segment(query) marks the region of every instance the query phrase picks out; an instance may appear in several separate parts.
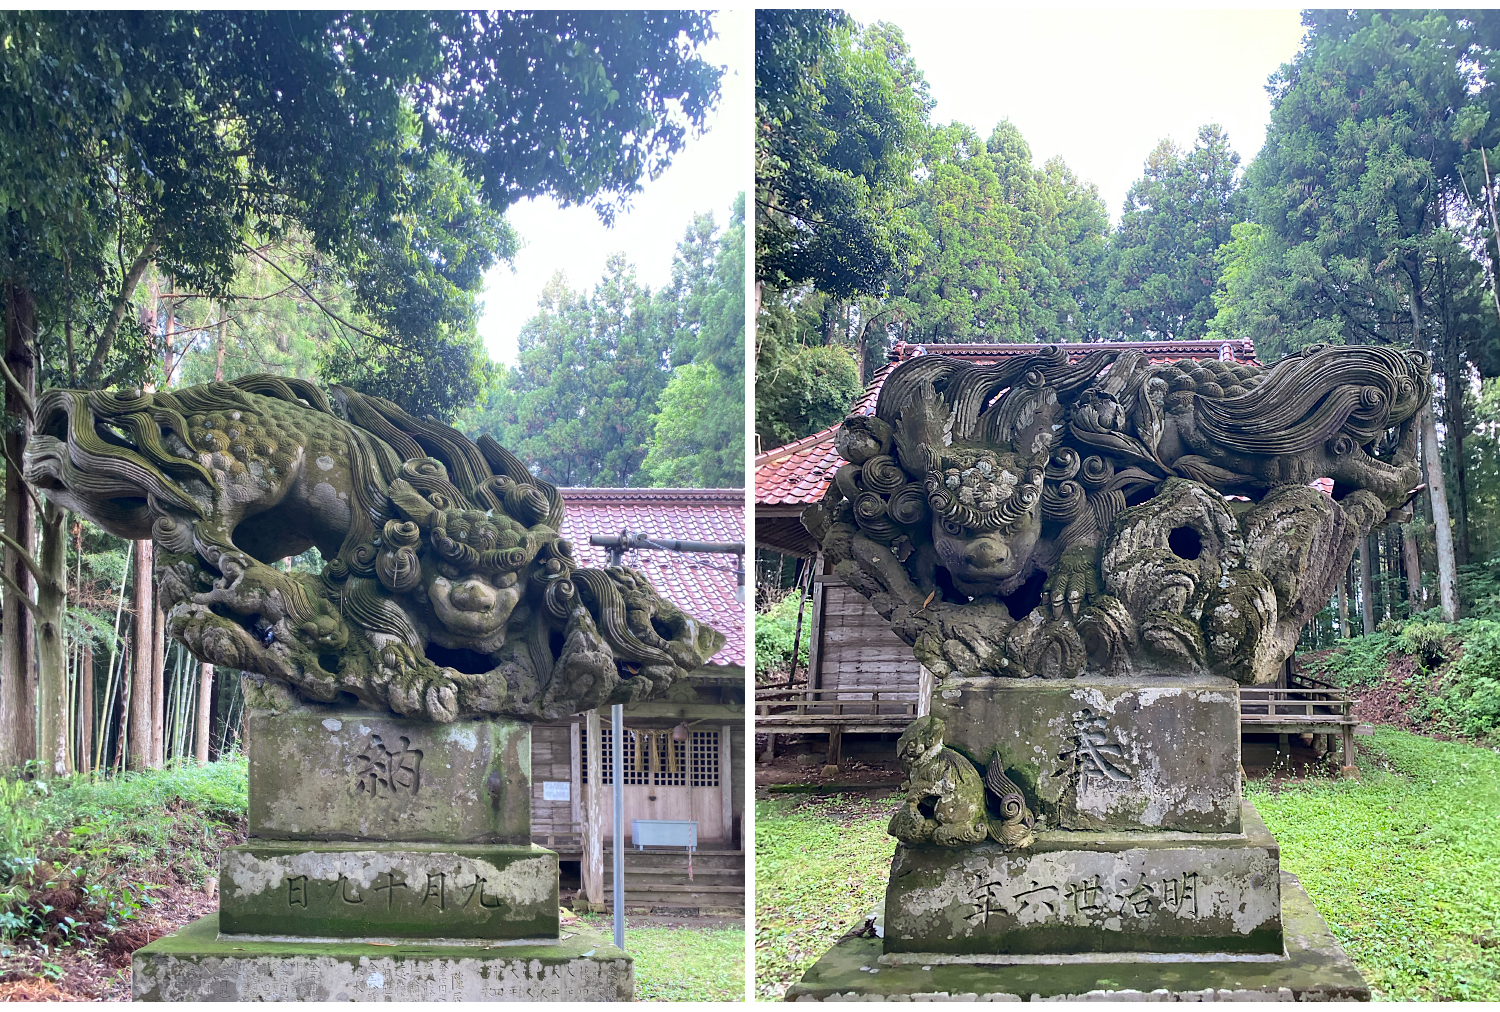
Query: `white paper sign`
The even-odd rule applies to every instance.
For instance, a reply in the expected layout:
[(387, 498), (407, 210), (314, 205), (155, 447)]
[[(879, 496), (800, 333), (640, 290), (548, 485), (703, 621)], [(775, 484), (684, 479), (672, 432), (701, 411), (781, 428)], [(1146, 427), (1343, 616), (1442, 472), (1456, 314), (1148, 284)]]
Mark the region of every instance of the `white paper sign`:
[(542, 785), (543, 789), (542, 798), (547, 801), (570, 801), (570, 782), (562, 782), (544, 781)]

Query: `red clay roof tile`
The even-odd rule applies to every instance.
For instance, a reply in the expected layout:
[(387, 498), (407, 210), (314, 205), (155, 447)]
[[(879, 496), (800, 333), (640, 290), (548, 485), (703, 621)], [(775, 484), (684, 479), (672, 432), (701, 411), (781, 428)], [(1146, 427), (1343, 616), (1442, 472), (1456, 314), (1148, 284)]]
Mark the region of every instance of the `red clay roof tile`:
[[(588, 544), (593, 534), (615, 535), (622, 530), (667, 539), (724, 542), (746, 542), (744, 492), (740, 489), (560, 488), (566, 506), (562, 534), (574, 543), (574, 554), (584, 566), (603, 568), (607, 563), (607, 549)], [(633, 550), (625, 555), (625, 564), (644, 573), (660, 593), (687, 613), (724, 633), (727, 643), (709, 664), (744, 666), (746, 651), (743, 607), (736, 599), (736, 555)]]

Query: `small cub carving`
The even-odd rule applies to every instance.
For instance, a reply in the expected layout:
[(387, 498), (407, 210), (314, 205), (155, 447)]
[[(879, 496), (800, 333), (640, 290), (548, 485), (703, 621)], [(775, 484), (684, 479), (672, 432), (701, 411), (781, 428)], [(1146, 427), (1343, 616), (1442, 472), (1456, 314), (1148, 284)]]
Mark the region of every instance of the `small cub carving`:
[(887, 832), (904, 843), (959, 847), (977, 843), (986, 839), (989, 831), (985, 808), (985, 784), (972, 763), (957, 752), (944, 746), (945, 724), (940, 718), (929, 715), (912, 722), (898, 740), (898, 754), (909, 784), (905, 805), (894, 814)]

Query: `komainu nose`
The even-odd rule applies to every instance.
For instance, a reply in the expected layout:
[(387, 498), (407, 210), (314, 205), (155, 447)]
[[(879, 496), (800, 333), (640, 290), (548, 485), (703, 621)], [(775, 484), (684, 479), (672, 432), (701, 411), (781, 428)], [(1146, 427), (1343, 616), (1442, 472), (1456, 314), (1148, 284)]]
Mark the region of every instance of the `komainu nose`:
[(989, 568), (1003, 563), (1008, 560), (1010, 553), (1008, 549), (1003, 543), (989, 539), (976, 540), (965, 546), (963, 555), (964, 561), (968, 566), (979, 569)]

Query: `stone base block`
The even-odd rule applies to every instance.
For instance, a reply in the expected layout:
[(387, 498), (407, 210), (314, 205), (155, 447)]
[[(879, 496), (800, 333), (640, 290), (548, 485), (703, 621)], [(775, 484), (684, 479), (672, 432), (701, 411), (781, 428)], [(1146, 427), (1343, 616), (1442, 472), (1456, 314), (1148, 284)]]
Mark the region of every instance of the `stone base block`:
[(628, 1001), (633, 999), (633, 963), (631, 957), (614, 946), (603, 936), (588, 930), (568, 932), (555, 944), (444, 945), (415, 942), (391, 946), (357, 942), (307, 943), (252, 941), (218, 933), (218, 915), (209, 915), (135, 952), (132, 958), (133, 999), (137, 1001)]
[(515, 844), (530, 843), (530, 723), (508, 719), (468, 720), (437, 724), (344, 707), (302, 705), (286, 712), (253, 709), (249, 714), (249, 835), (254, 838), (307, 840), (436, 841)]
[(220, 930), (233, 934), (329, 938), (517, 939), (558, 937), (558, 854), (537, 846), (458, 846), (438, 844), (345, 844), (265, 841), (226, 849), (220, 864)]
[(1240, 817), (1244, 834), (1040, 832), (1031, 848), (1008, 852), (992, 842), (958, 849), (929, 846), (897, 846), (886, 896), (884, 951), (961, 954), (1121, 952), (1279, 953), (1282, 949), (1279, 884), (1279, 846), (1248, 801)]
[(882, 961), (881, 939), (845, 936), (786, 993), (787, 1001), (1000, 1001), (1043, 1000), (1276, 1001), (1371, 1000), (1369, 988), (1322, 920), (1295, 876), (1282, 871), (1280, 880), (1286, 948), (1279, 957), (1226, 958), (1155, 954), (1115, 954), (1103, 960), (1096, 954), (1019, 957), (1013, 964), (948, 962), (887, 964)]
[(946, 722), (946, 743), (986, 767), (997, 750), (1008, 775), (1020, 786), (1050, 827), (1080, 830), (1238, 832), (1241, 799), (1239, 700), (1238, 684), (1223, 677), (1084, 678), (1056, 680), (979, 677), (944, 681), (932, 697), (932, 713)]

